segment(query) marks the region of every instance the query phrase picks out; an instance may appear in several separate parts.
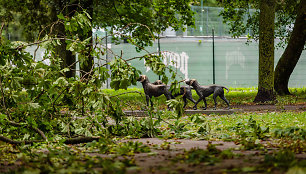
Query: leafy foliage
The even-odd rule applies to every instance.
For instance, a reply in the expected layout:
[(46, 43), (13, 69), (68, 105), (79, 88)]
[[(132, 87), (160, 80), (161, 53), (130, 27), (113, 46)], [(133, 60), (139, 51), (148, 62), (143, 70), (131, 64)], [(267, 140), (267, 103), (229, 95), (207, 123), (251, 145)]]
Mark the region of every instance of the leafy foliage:
[[(105, 67), (107, 64), (100, 66), (93, 67), (90, 80), (86, 80), (82, 78), (67, 78), (62, 75), (68, 70), (67, 68), (61, 69), (61, 59), (55, 54), (56, 47), (61, 44), (58, 38), (52, 36), (46, 35), (41, 42), (46, 51), (44, 59), (49, 59), (51, 63), (46, 65), (43, 61), (36, 61), (27, 53), (23, 51), (24, 45), (16, 45), (5, 39), (1, 40), (1, 91), (2, 110), (1, 121), (3, 134), (10, 138), (27, 140), (37, 139), (39, 135), (35, 134), (35, 131), (29, 131), (27, 127), (33, 127), (38, 131), (47, 132), (47, 136), (50, 141), (79, 136), (95, 136), (106, 131), (111, 134), (118, 134), (123, 128), (119, 124), (122, 119), (123, 113), (118, 102), (110, 98), (101, 88), (102, 84), (110, 77), (112, 81), (110, 86), (115, 89), (127, 89), (128, 86), (136, 84), (136, 80), (139, 76), (142, 73), (121, 57), (116, 57), (110, 62), (111, 74), (109, 75), (109, 70)], [(90, 44), (90, 36), (83, 39), (77, 34), (90, 32), (92, 27), (89, 13), (85, 12), (76, 12), (71, 18), (62, 14), (58, 15), (59, 21), (65, 24), (66, 34), (65, 41), (67, 45), (66, 49), (71, 51), (74, 54), (78, 54), (79, 61), (81, 65), (85, 63), (87, 52), (98, 57), (96, 59), (104, 59), (100, 56), (106, 51), (106, 48), (95, 50), (93, 49), (87, 50), (87, 45)], [(145, 55), (143, 58), (147, 60), (147, 66), (151, 66), (157, 74), (165, 76), (165, 67), (160, 57), (153, 55)], [(15, 128), (10, 129), (10, 124), (13, 120), (24, 125), (19, 133)], [(113, 118), (116, 122), (116, 127), (108, 123), (107, 117)], [(148, 130), (154, 130), (150, 120)], [(144, 129), (141, 123), (139, 129)], [(153, 136), (152, 131), (150, 136)]]
[[(112, 26), (115, 31), (111, 30), (111, 32), (117, 33), (116, 38), (128, 38), (129, 42), (133, 43), (137, 45), (136, 50), (141, 50), (147, 46), (151, 46), (153, 43), (151, 38), (155, 36), (151, 33), (160, 33), (165, 30), (169, 27), (171, 27), (176, 31), (180, 29), (184, 30), (186, 25), (190, 26), (194, 26), (194, 22), (193, 13), (189, 7), (191, 0), (170, 1), (172, 0), (163, 1), (165, 0), (155, 0), (151, 1), (141, 0), (136, 1), (124, 0), (112, 1), (114, 0), (105, 0), (103, 1), (94, 1), (96, 6), (94, 9), (94, 25), (103, 28), (107, 27)], [(121, 33), (129, 35), (122, 36), (121, 37)], [(115, 32), (120, 30), (120, 33)], [(131, 27), (125, 27), (129, 25)]]
[(127, 89), (127, 87), (132, 85), (136, 85), (137, 79), (140, 75), (141, 72), (135, 68), (130, 65), (132, 64), (128, 63), (121, 58), (114, 58), (110, 64), (111, 70), (112, 68), (111, 82), (110, 84), (111, 88), (116, 89), (114, 90), (123, 89)]
[(207, 146), (207, 150), (199, 149), (198, 148), (194, 148), (188, 151), (185, 151), (183, 155), (178, 156), (175, 160), (179, 160), (183, 161), (183, 160), (190, 164), (197, 165), (201, 163), (203, 163), (206, 165), (213, 165), (218, 162), (219, 162), (223, 159), (228, 159), (233, 157), (234, 155), (230, 150), (224, 151), (222, 151), (216, 148), (215, 145), (210, 142), (209, 142)]
[[(223, 22), (227, 23), (231, 26), (230, 33), (235, 37), (239, 37), (248, 30), (250, 32), (247, 36), (249, 40), (253, 39), (257, 40), (259, 36), (259, 2), (261, 2), (257, 0), (251, 1), (223, 1), (219, 0), (219, 4), (223, 6), (224, 10), (219, 14), (224, 18)], [(298, 2), (300, 1), (286, 0), (284, 1), (278, 1), (276, 5), (276, 11), (275, 34), (274, 38), (279, 38), (284, 42), (279, 42), (278, 45), (284, 47), (286, 42), (288, 42), (290, 34), (292, 30), (292, 24), (294, 23), (297, 12), (296, 9)], [(244, 15), (248, 16), (246, 20), (244, 19)]]
[(130, 161), (126, 160), (117, 161), (110, 158), (102, 158), (98, 156), (91, 156), (88, 154), (78, 152), (72, 150), (68, 147), (59, 147), (57, 148), (48, 148), (48, 153), (38, 152), (25, 151), (21, 158), (24, 164), (22, 167), (17, 170), (17, 172), (21, 172), (25, 171), (33, 173), (85, 173), (89, 172), (92, 173), (98, 171), (104, 173), (126, 173), (127, 168), (136, 165)]
[[(115, 56), (112, 62), (93, 67), (90, 74), (90, 79), (79, 77), (66, 78), (64, 74), (70, 69), (61, 67), (62, 60), (56, 53), (56, 46), (67, 43), (66, 49), (79, 56), (79, 64), (86, 64), (88, 55), (93, 55), (103, 61), (103, 54), (107, 51), (104, 47), (97, 49), (88, 49), (91, 42), (90, 30), (93, 25), (89, 14), (86, 10), (81, 12), (77, 12), (72, 16), (67, 16), (62, 13), (57, 16), (58, 22), (65, 24), (65, 38), (60, 38), (41, 32), (42, 39), (36, 43), (45, 48), (46, 52), (43, 60), (36, 60), (23, 50), (27, 44), (18, 42), (13, 43), (1, 37), (0, 53), (0, 139), (4, 137), (22, 142), (18, 146), (0, 143), (0, 166), (5, 166), (20, 163), (13, 172), (48, 173), (76, 173), (80, 172), (121, 173), (126, 173), (128, 169), (136, 166), (133, 156), (137, 153), (149, 153), (152, 149), (143, 143), (119, 141), (122, 137), (127, 138), (159, 137), (164, 139), (173, 138), (192, 138), (212, 140), (219, 139), (226, 139), (241, 143), (248, 149), (260, 147), (257, 143), (269, 137), (277, 139), (282, 138), (283, 145), (278, 147), (287, 148), (294, 152), (303, 152), (305, 139), (304, 114), (289, 113), (254, 115), (245, 120), (245, 115), (207, 117), (203, 115), (195, 115), (187, 117), (183, 114), (182, 103), (176, 100), (170, 100), (168, 104), (174, 108), (175, 112), (167, 111), (151, 108), (147, 110), (149, 117), (145, 118), (125, 117), (122, 108), (126, 108), (128, 104), (132, 103), (131, 108), (140, 108), (145, 107), (139, 95), (124, 95), (120, 89), (126, 89), (135, 82), (141, 72), (134, 67), (122, 56)], [(149, 35), (162, 30), (164, 26), (170, 25), (176, 29), (193, 21), (187, 21), (191, 14), (187, 6), (189, 1), (153, 1), (154, 7), (149, 6), (138, 11), (136, 7), (144, 5), (148, 1), (139, 3), (124, 1), (120, 4), (116, 1), (101, 1), (102, 5), (111, 5), (113, 10), (118, 10), (119, 15), (114, 18), (114, 25), (123, 26), (124, 22), (139, 22), (143, 16), (156, 17), (152, 19), (165, 24), (149, 30), (151, 24), (146, 25), (134, 24), (126, 27), (120, 35), (128, 37), (131, 43), (135, 43), (140, 50), (143, 46), (150, 43)], [(220, 151), (213, 144), (208, 144), (207, 150), (193, 149), (179, 156), (178, 160), (187, 160), (191, 165), (200, 163), (213, 164), (223, 159), (233, 158), (234, 154), (230, 151)], [(176, 72), (170, 70), (170, 79), (165, 72), (168, 68), (162, 62), (161, 57), (149, 53), (139, 58), (146, 60), (146, 64), (157, 74), (162, 76), (164, 82), (173, 81)], [(70, 138), (83, 138), (86, 137), (97, 137), (92, 143), (73, 145), (65, 145)], [(236, 102), (249, 103), (249, 99), (253, 93), (242, 92), (233, 94), (232, 98), (238, 98)], [(269, 165), (282, 165), (284, 155), (275, 155), (266, 158)], [(102, 84), (111, 77), (113, 91), (101, 89)], [(122, 14), (131, 15), (139, 14), (136, 21), (124, 20)], [(283, 99), (280, 105), (298, 101), (298, 98), (292, 99)], [(170, 143), (166, 142), (160, 146), (164, 150), (170, 150)], [(178, 82), (174, 80), (172, 88), (178, 88)], [(158, 20), (158, 13), (166, 17)], [(289, 160), (295, 161), (289, 151)], [(124, 35), (129, 31), (136, 31), (129, 35)], [(124, 159), (112, 158), (124, 155)], [(110, 74), (105, 65), (110, 65)], [(43, 63), (47, 58), (51, 64)], [(30, 141), (29, 145), (24, 145), (25, 141)], [(168, 24), (168, 19), (174, 23)], [(123, 6), (128, 2), (130, 6)], [(63, 43), (59, 41), (65, 39)], [(245, 101), (240, 100), (245, 97)]]
[(284, 129), (275, 129), (274, 132), (275, 137), (280, 138), (285, 138), (298, 139), (305, 140), (306, 138), (306, 130), (298, 127), (288, 127)]
[(282, 150), (278, 152), (274, 152), (273, 154), (269, 154), (265, 155), (264, 165), (266, 166), (270, 166), (271, 167), (276, 166), (282, 168), (288, 168), (293, 166), (298, 162), (295, 159), (295, 154), (292, 152), (288, 150)]

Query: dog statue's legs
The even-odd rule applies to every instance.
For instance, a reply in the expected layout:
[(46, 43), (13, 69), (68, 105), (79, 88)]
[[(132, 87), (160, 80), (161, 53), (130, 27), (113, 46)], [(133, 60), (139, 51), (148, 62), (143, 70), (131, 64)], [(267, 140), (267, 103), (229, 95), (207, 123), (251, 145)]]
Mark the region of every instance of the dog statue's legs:
[(149, 96), (147, 94), (146, 97), (147, 106), (149, 106), (149, 101), (151, 101)]
[(197, 100), (193, 108), (195, 110), (197, 110), (197, 105), (202, 99), (202, 98), (201, 96), (198, 100), (198, 102)]
[(228, 106), (227, 109), (230, 109), (230, 105), (228, 100), (226, 99), (224, 95), (220, 95), (219, 97), (223, 100), (225, 101)]
[(217, 99), (216, 101), (217, 95), (214, 94), (213, 97), (215, 106), (214, 106), (213, 110), (216, 110), (217, 104)]
[(185, 96), (183, 96), (184, 105), (183, 107), (184, 109), (187, 104), (187, 100)]
[[(196, 102), (192, 97), (192, 95), (190, 94), (186, 94), (186, 98), (188, 99), (195, 104)], [(187, 101), (186, 99), (186, 103), (187, 105)], [(184, 95), (184, 97), (185, 97), (185, 96)]]
[(205, 105), (203, 109), (204, 110), (208, 109), (207, 108), (207, 103), (205, 97), (203, 97), (203, 100)]

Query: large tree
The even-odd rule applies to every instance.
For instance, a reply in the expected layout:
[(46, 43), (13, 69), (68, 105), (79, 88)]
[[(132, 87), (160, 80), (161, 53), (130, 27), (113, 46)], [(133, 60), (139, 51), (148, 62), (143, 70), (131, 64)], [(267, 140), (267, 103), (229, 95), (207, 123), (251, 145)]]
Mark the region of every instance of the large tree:
[(258, 92), (255, 98), (254, 102), (262, 102), (271, 101), (275, 100), (275, 96), (273, 91), (273, 87), (274, 59), (274, 30), (275, 8), (275, 0), (260, 0), (259, 7), (260, 11), (259, 18), (259, 64), (258, 87)]
[(116, 31), (117, 33), (120, 29), (120, 34), (126, 34), (130, 35), (134, 39), (129, 42), (134, 42), (138, 45), (137, 50), (141, 49), (144, 47), (152, 45), (154, 38), (153, 34), (160, 33), (165, 30), (169, 27), (171, 27), (175, 30), (183, 29), (187, 26), (193, 26), (194, 24), (193, 13), (190, 7), (191, 0), (177, 0), (175, 1), (169, 0), (105, 0), (101, 1), (99, 0), (95, 0), (94, 3), (96, 8), (94, 8), (94, 25), (101, 28), (112, 27), (112, 29), (110, 32)]
[[(83, 11), (85, 8), (89, 14), (93, 14), (93, 5), (91, 0), (81, 0), (83, 1), (76, 0), (68, 1), (54, 0), (50, 1), (44, 0), (24, 1), (20, 1), (0, 0), (0, 6), (2, 11), (5, 12), (2, 16), (0, 16), (2, 22), (6, 22), (8, 25), (12, 22), (20, 21), (19, 22), (23, 30), (22, 33), (25, 37), (27, 41), (36, 41), (42, 39), (46, 34), (59, 38), (64, 38), (69, 34), (65, 31), (65, 27), (61, 21), (60, 23), (57, 15), (61, 13), (65, 16), (70, 18), (77, 12)], [(61, 58), (62, 60), (62, 68), (67, 68), (68, 66), (70, 70), (65, 72), (65, 77), (73, 77), (75, 74), (75, 63), (76, 59), (72, 52), (66, 49), (67, 45), (66, 40), (61, 40), (58, 42), (62, 43), (56, 46), (53, 54)], [(87, 62), (81, 65), (81, 69), (87, 73), (91, 68), (93, 59), (89, 56)], [(80, 33), (78, 37), (83, 38), (88, 37), (88, 33)]]
[[(92, 18), (93, 26), (103, 28), (112, 27), (111, 32), (116, 31), (122, 36), (130, 36), (129, 41), (137, 45), (137, 50), (140, 50), (147, 46), (152, 45), (155, 38), (153, 33), (160, 33), (170, 26), (176, 30), (184, 29), (185, 25), (194, 25), (193, 13), (190, 7), (190, 0), (167, 1), (161, 0), (153, 0), (149, 1), (145, 0), (105, 0), (101, 1), (97, 0), (74, 0), (70, 1), (52, 0), (53, 1), (40, 0), (20, 2), (13, 2), (9, 0), (0, 0), (0, 6), (6, 13), (2, 16), (12, 16), (12, 12), (23, 14), (19, 20), (24, 28), (24, 32), (27, 36), (28, 40), (32, 41), (36, 39), (38, 34), (43, 35), (48, 34), (52, 31), (55, 36), (63, 37), (74, 32), (66, 33), (65, 28), (62, 22), (58, 22), (54, 25), (52, 24), (58, 20), (57, 15), (61, 13), (66, 17), (71, 18), (75, 13), (85, 9)], [(54, 52), (63, 59), (62, 68), (68, 67), (75, 70), (75, 57), (70, 51), (66, 49), (67, 44), (63, 39)], [(86, 74), (92, 69), (93, 61), (91, 56), (79, 57), (83, 74)], [(82, 34), (78, 33), (79, 38), (82, 40), (92, 36), (92, 31)], [(67, 77), (74, 76), (74, 71), (71, 70), (66, 72)], [(10, 22), (14, 18), (7, 18)], [(90, 52), (90, 48), (87, 48), (88, 52)], [(41, 30), (45, 31), (40, 33)]]
[[(92, 124), (82, 123), (73, 127), (78, 129), (78, 133), (72, 135), (73, 130), (69, 128), (72, 122), (68, 123), (68, 134), (63, 135), (65, 139), (74, 135), (91, 136), (91, 129), (106, 135), (116, 134), (116, 128), (112, 125), (108, 126), (106, 118), (112, 117), (119, 124), (124, 115), (121, 109), (121, 102), (114, 96), (109, 96), (101, 87), (109, 76), (109, 70), (102, 65), (94, 68), (91, 78), (85, 82), (77, 78), (64, 78), (61, 73), (68, 70), (60, 66), (60, 58), (66, 54), (58, 55), (68, 50), (78, 55), (79, 60), (85, 62), (92, 54), (101, 60), (105, 49), (92, 49), (92, 25), (90, 12), (80, 5), (79, 1), (73, 1), (77, 4), (67, 4), (63, 0), (45, 1), (41, 0), (29, 1), (18, 1), (0, 0), (0, 5), (13, 14), (23, 13), (23, 17), (31, 19), (24, 21), (24, 28), (32, 27), (29, 32), (34, 38), (40, 37), (35, 44), (43, 44), (49, 54), (45, 54), (45, 58), (50, 59), (52, 63), (48, 65), (41, 61), (34, 61), (30, 55), (23, 50), (27, 46), (22, 43), (14, 43), (0, 36), (0, 46), (1, 50), (0, 59), (0, 85), (2, 90), (0, 97), (1, 126), (5, 125), (4, 130), (9, 127), (6, 123), (19, 127), (23, 125), (39, 133), (43, 139), (52, 138), (55, 132), (64, 130), (63, 124), (59, 125), (61, 118), (66, 121), (72, 119), (71, 110), (76, 115), (89, 116)], [(120, 1), (99, 1), (96, 5), (99, 10), (95, 11), (95, 16), (105, 15), (105, 20), (93, 20), (95, 25), (101, 27), (110, 26), (122, 36), (128, 37), (129, 41), (138, 45), (138, 49), (151, 44), (155, 34), (170, 26), (177, 30), (188, 24), (193, 24), (192, 12), (186, 0), (176, 1), (138, 1), (122, 0)], [(140, 73), (126, 58), (115, 54), (110, 64), (113, 85), (114, 89), (125, 89), (132, 84), (135, 85)], [(148, 53), (136, 58), (144, 59), (149, 62), (153, 71), (165, 75), (165, 66), (162, 62), (161, 57), (154, 54)], [(20, 132), (10, 130), (0, 134), (3, 140), (9, 140), (5, 136), (13, 133), (12, 138), (19, 138)], [(35, 13), (42, 16), (40, 20), (31, 15), (37, 4), (41, 5), (41, 9), (45, 10), (43, 14), (39, 7)], [(89, 128), (83, 128), (82, 124), (93, 125)], [(65, 49), (60, 50), (61, 46), (65, 44)], [(1, 35), (3, 26), (1, 21)], [(8, 22), (4, 17), (2, 21)], [(31, 25), (33, 19), (35, 25)], [(109, 16), (112, 12), (116, 14)], [(47, 133), (46, 137), (43, 132)], [(39, 21), (43, 19), (47, 21)]]
[[(299, 59), (305, 44), (305, 0), (284, 0), (282, 1), (277, 1), (275, 7), (276, 16), (275, 25), (275, 33), (274, 37), (280, 39), (280, 43), (277, 44), (277, 46), (286, 47), (285, 51), (282, 56), (276, 67), (275, 71), (274, 84), (274, 88), (278, 94), (289, 94), (288, 85), (289, 80), (290, 76), (294, 69)], [(227, 1), (219, 0), (220, 4), (224, 7), (224, 11), (220, 13), (223, 17), (225, 22), (229, 23), (231, 26), (230, 32), (231, 32), (233, 36), (238, 37), (244, 35), (245, 32), (250, 29), (249, 38), (257, 40), (259, 37), (259, 4), (260, 0), (248, 1), (249, 0), (235, 1)], [(246, 14), (248, 18), (247, 22), (243, 22)], [(255, 13), (248, 9), (256, 9)]]
[(296, 10), (297, 15), (295, 20), (294, 27), (291, 34), (289, 38), (288, 45), (285, 50), (278, 62), (276, 68), (275, 67), (274, 87), (277, 93), (281, 95), (286, 95), (290, 94), (288, 87), (289, 78), (293, 71), (300, 57), (305, 45), (306, 37), (306, 2), (305, 0), (301, 0), (299, 4), (297, 5)]

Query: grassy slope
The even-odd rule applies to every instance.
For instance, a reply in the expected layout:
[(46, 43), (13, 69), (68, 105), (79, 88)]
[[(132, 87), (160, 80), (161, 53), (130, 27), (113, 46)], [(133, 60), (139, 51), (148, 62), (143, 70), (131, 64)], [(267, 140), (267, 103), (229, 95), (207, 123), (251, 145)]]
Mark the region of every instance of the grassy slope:
[[(211, 115), (209, 118), (202, 115), (195, 115), (204, 118), (204, 123), (192, 122), (190, 116), (181, 118), (180, 121), (187, 125), (185, 128), (189, 130), (181, 132), (180, 138), (188, 138), (223, 139), (227, 137), (235, 137), (235, 131), (232, 130), (240, 123), (247, 124), (250, 117), (255, 120), (257, 124), (264, 128), (269, 127), (270, 132), (268, 134), (272, 135), (276, 129), (283, 129), (292, 127), (296, 127), (306, 129), (306, 112), (281, 112), (277, 113), (273, 112), (268, 112), (266, 113), (241, 113), (223, 116), (223, 117)], [(114, 91), (114, 90), (107, 89), (103, 90), (111, 95), (119, 95), (118, 98), (121, 104), (124, 109), (141, 109), (145, 108), (145, 99), (142, 88), (132, 88), (131, 89)], [(229, 93), (226, 94), (226, 98), (230, 101), (232, 106), (237, 105), (254, 105), (253, 100), (257, 93), (257, 88), (231, 88)], [(289, 90), (294, 94), (291, 96), (277, 96), (277, 101), (279, 101), (275, 104), (280, 106), (285, 105), (305, 104), (306, 100), (306, 88), (293, 88)], [(154, 99), (154, 105), (160, 109), (166, 110), (165, 97), (163, 96)], [(165, 120), (173, 124), (175, 117), (172, 112), (165, 111), (161, 116)], [(205, 135), (201, 135), (196, 133), (201, 125), (209, 125), (209, 131), (207, 132), (209, 136)], [(207, 98), (208, 105), (211, 109), (213, 105), (212, 95)], [(225, 107), (225, 103), (218, 98), (218, 107)], [(161, 129), (169, 129), (168, 124), (163, 124)], [(137, 93), (132, 93), (122, 94), (124, 93), (134, 91), (141, 92), (142, 96)], [(199, 99), (194, 90), (193, 95), (194, 99)], [(187, 108), (192, 108), (193, 104), (188, 102)], [(164, 137), (168, 137), (166, 131)], [(199, 105), (202, 106), (203, 102)]]
[[(147, 152), (146, 149), (154, 147), (148, 147), (142, 144), (124, 143), (117, 143), (105, 137), (98, 142), (89, 143), (85, 146), (80, 145), (76, 146), (50, 143), (34, 146), (26, 146), (28, 150), (20, 148), (0, 142), (0, 172), (8, 172), (10, 169), (15, 172), (19, 167), (19, 173), (31, 173), (35, 172), (48, 173), (102, 173), (101, 168), (106, 173), (125, 173), (127, 168), (134, 165), (134, 154), (138, 152)], [(306, 130), (306, 112), (280, 112), (276, 113), (272, 112), (264, 113), (242, 113), (230, 115), (216, 116), (195, 115), (182, 117), (177, 121), (174, 112), (167, 111), (155, 113), (154, 118), (160, 117), (165, 120), (155, 126), (160, 129), (162, 138), (190, 138), (212, 140), (228, 140), (240, 143), (244, 143), (244, 147), (257, 149), (262, 147), (256, 145), (257, 140), (253, 140), (254, 145), (249, 141), (253, 136), (256, 131), (250, 127), (249, 122), (250, 118), (255, 121), (255, 124), (263, 129), (269, 127), (270, 131), (261, 135), (273, 138), (276, 129), (283, 129), (294, 127)], [(290, 162), (285, 155), (281, 156), (278, 154), (275, 159), (270, 155), (269, 163), (266, 168), (259, 166), (251, 168), (244, 162), (248, 160), (254, 163), (253, 159), (239, 155), (232, 160), (242, 159), (237, 167), (237, 172), (243, 173), (241, 167), (242, 166), (250, 172), (265, 173), (273, 171), (285, 171), (298, 161), (293, 158)], [(118, 96), (118, 100), (125, 109), (134, 108), (138, 109), (145, 106), (144, 96), (137, 93), (128, 93), (123, 95), (118, 95), (126, 92), (138, 91), (143, 93), (142, 89), (133, 88), (133, 89), (115, 91), (107, 89), (103, 90), (113, 96)], [(295, 152), (305, 152), (305, 138), (298, 138), (304, 136), (304, 131), (289, 131), (289, 140), (285, 140), (275, 144), (277, 149), (285, 148)], [(247, 104), (251, 104), (256, 94), (256, 89), (236, 89), (231, 89), (231, 92), (225, 95), (230, 100), (232, 105)], [(291, 89), (295, 96), (278, 97), (279, 105), (286, 104), (294, 104), (305, 103), (306, 89)], [(142, 135), (144, 128), (148, 128), (149, 117), (143, 118), (134, 118), (130, 117), (119, 125), (127, 125), (128, 129), (138, 130)], [(101, 158), (98, 156), (94, 156), (92, 152), (99, 153), (104, 155), (109, 154), (113, 156), (124, 156), (129, 155), (131, 159), (124, 157), (124, 161), (114, 158)], [(155, 103), (161, 103), (158, 107), (165, 108), (165, 97), (160, 97)], [(261, 162), (266, 159), (258, 153), (256, 156), (257, 160)], [(136, 131), (130, 131), (129, 135), (125, 137), (137, 137)], [(127, 124), (130, 120), (139, 119), (139, 124)], [(167, 149), (167, 141), (158, 147), (161, 149)], [(207, 152), (204, 159), (215, 159), (216, 155), (207, 156)], [(202, 162), (203, 165), (198, 165), (203, 171), (203, 166), (208, 164)], [(194, 161), (198, 161), (198, 154), (195, 154)], [(197, 166), (188, 164), (188, 169)], [(212, 105), (211, 96), (207, 102)], [(278, 167), (280, 164), (288, 164), (284, 167)], [(232, 165), (228, 170), (236, 170)], [(45, 154), (47, 146), (50, 151)], [(118, 140), (119, 137), (113, 137), (113, 140)], [(203, 151), (199, 151), (199, 155), (203, 155)], [(148, 154), (148, 158), (154, 153)], [(226, 169), (221, 165), (220, 169)], [(188, 107), (192, 106), (190, 101)], [(182, 166), (181, 162), (176, 164)], [(237, 131), (240, 127), (242, 131)], [(170, 163), (171, 167), (175, 164)], [(194, 98), (197, 98), (194, 92)]]
[[(124, 109), (139, 109), (144, 108), (146, 103), (144, 94), (142, 88), (130, 88), (126, 90), (118, 90), (116, 91), (112, 89), (104, 89), (104, 92), (109, 94), (112, 96), (118, 95), (117, 98), (121, 103)], [(254, 105), (253, 101), (257, 93), (257, 88), (230, 88), (230, 92), (225, 94), (226, 98), (229, 100), (231, 105)], [(306, 88), (291, 88), (292, 96), (277, 96), (277, 101), (278, 101), (277, 105), (295, 104), (306, 103)], [(153, 99), (154, 105), (159, 105), (159, 109), (166, 109), (165, 101), (167, 99), (163, 96)], [(213, 107), (213, 101), (212, 95), (207, 98), (208, 107)], [(218, 97), (218, 107), (226, 107), (225, 103)], [(197, 101), (198, 97), (196, 93), (193, 89), (193, 98)], [(192, 108), (193, 104), (189, 100), (188, 103), (187, 108)], [(200, 106), (204, 105), (202, 101), (199, 105)], [(129, 93), (135, 91), (135, 93)], [(142, 95), (139, 94), (141, 91)]]

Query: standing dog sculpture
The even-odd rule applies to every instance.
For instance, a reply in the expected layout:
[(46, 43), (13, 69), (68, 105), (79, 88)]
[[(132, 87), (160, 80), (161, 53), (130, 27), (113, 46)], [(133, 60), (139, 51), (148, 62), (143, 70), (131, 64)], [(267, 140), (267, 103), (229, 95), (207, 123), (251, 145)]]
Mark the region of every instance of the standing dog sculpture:
[(151, 96), (158, 97), (162, 95), (163, 95), (169, 100), (174, 98), (171, 94), (167, 88), (167, 86), (163, 84), (159, 85), (156, 85), (151, 83), (146, 75), (142, 75), (136, 80), (140, 82), (141, 82), (143, 87), (146, 98), (147, 106), (149, 106), (149, 100), (151, 103), (151, 107), (153, 107), (153, 103), (151, 99), (153, 97)]
[[(185, 108), (187, 104), (187, 99), (188, 99), (194, 103), (195, 104), (196, 102), (192, 97), (191, 87), (187, 86), (181, 86), (180, 88), (180, 92), (173, 95), (175, 97), (180, 96), (178, 95), (183, 95), (183, 98), (184, 104), (183, 108)], [(161, 80), (157, 80), (152, 84), (159, 85), (165, 85)], [(167, 90), (170, 91), (170, 86), (167, 86)]]
[(214, 110), (216, 109), (217, 104), (216, 99), (218, 95), (222, 100), (224, 100), (228, 106), (228, 110), (230, 107), (229, 101), (225, 98), (223, 88), (227, 90), (228, 93), (229, 91), (229, 89), (223, 86), (217, 85), (202, 86), (194, 79), (192, 79), (190, 80), (185, 81), (186, 84), (193, 87), (196, 91), (199, 97), (199, 99), (195, 104), (193, 108), (195, 110), (197, 110), (197, 104), (202, 100), (204, 101), (205, 105), (206, 106), (202, 109), (206, 110), (207, 108), (207, 103), (205, 97), (207, 97), (212, 94), (213, 94), (213, 97), (215, 105)]

